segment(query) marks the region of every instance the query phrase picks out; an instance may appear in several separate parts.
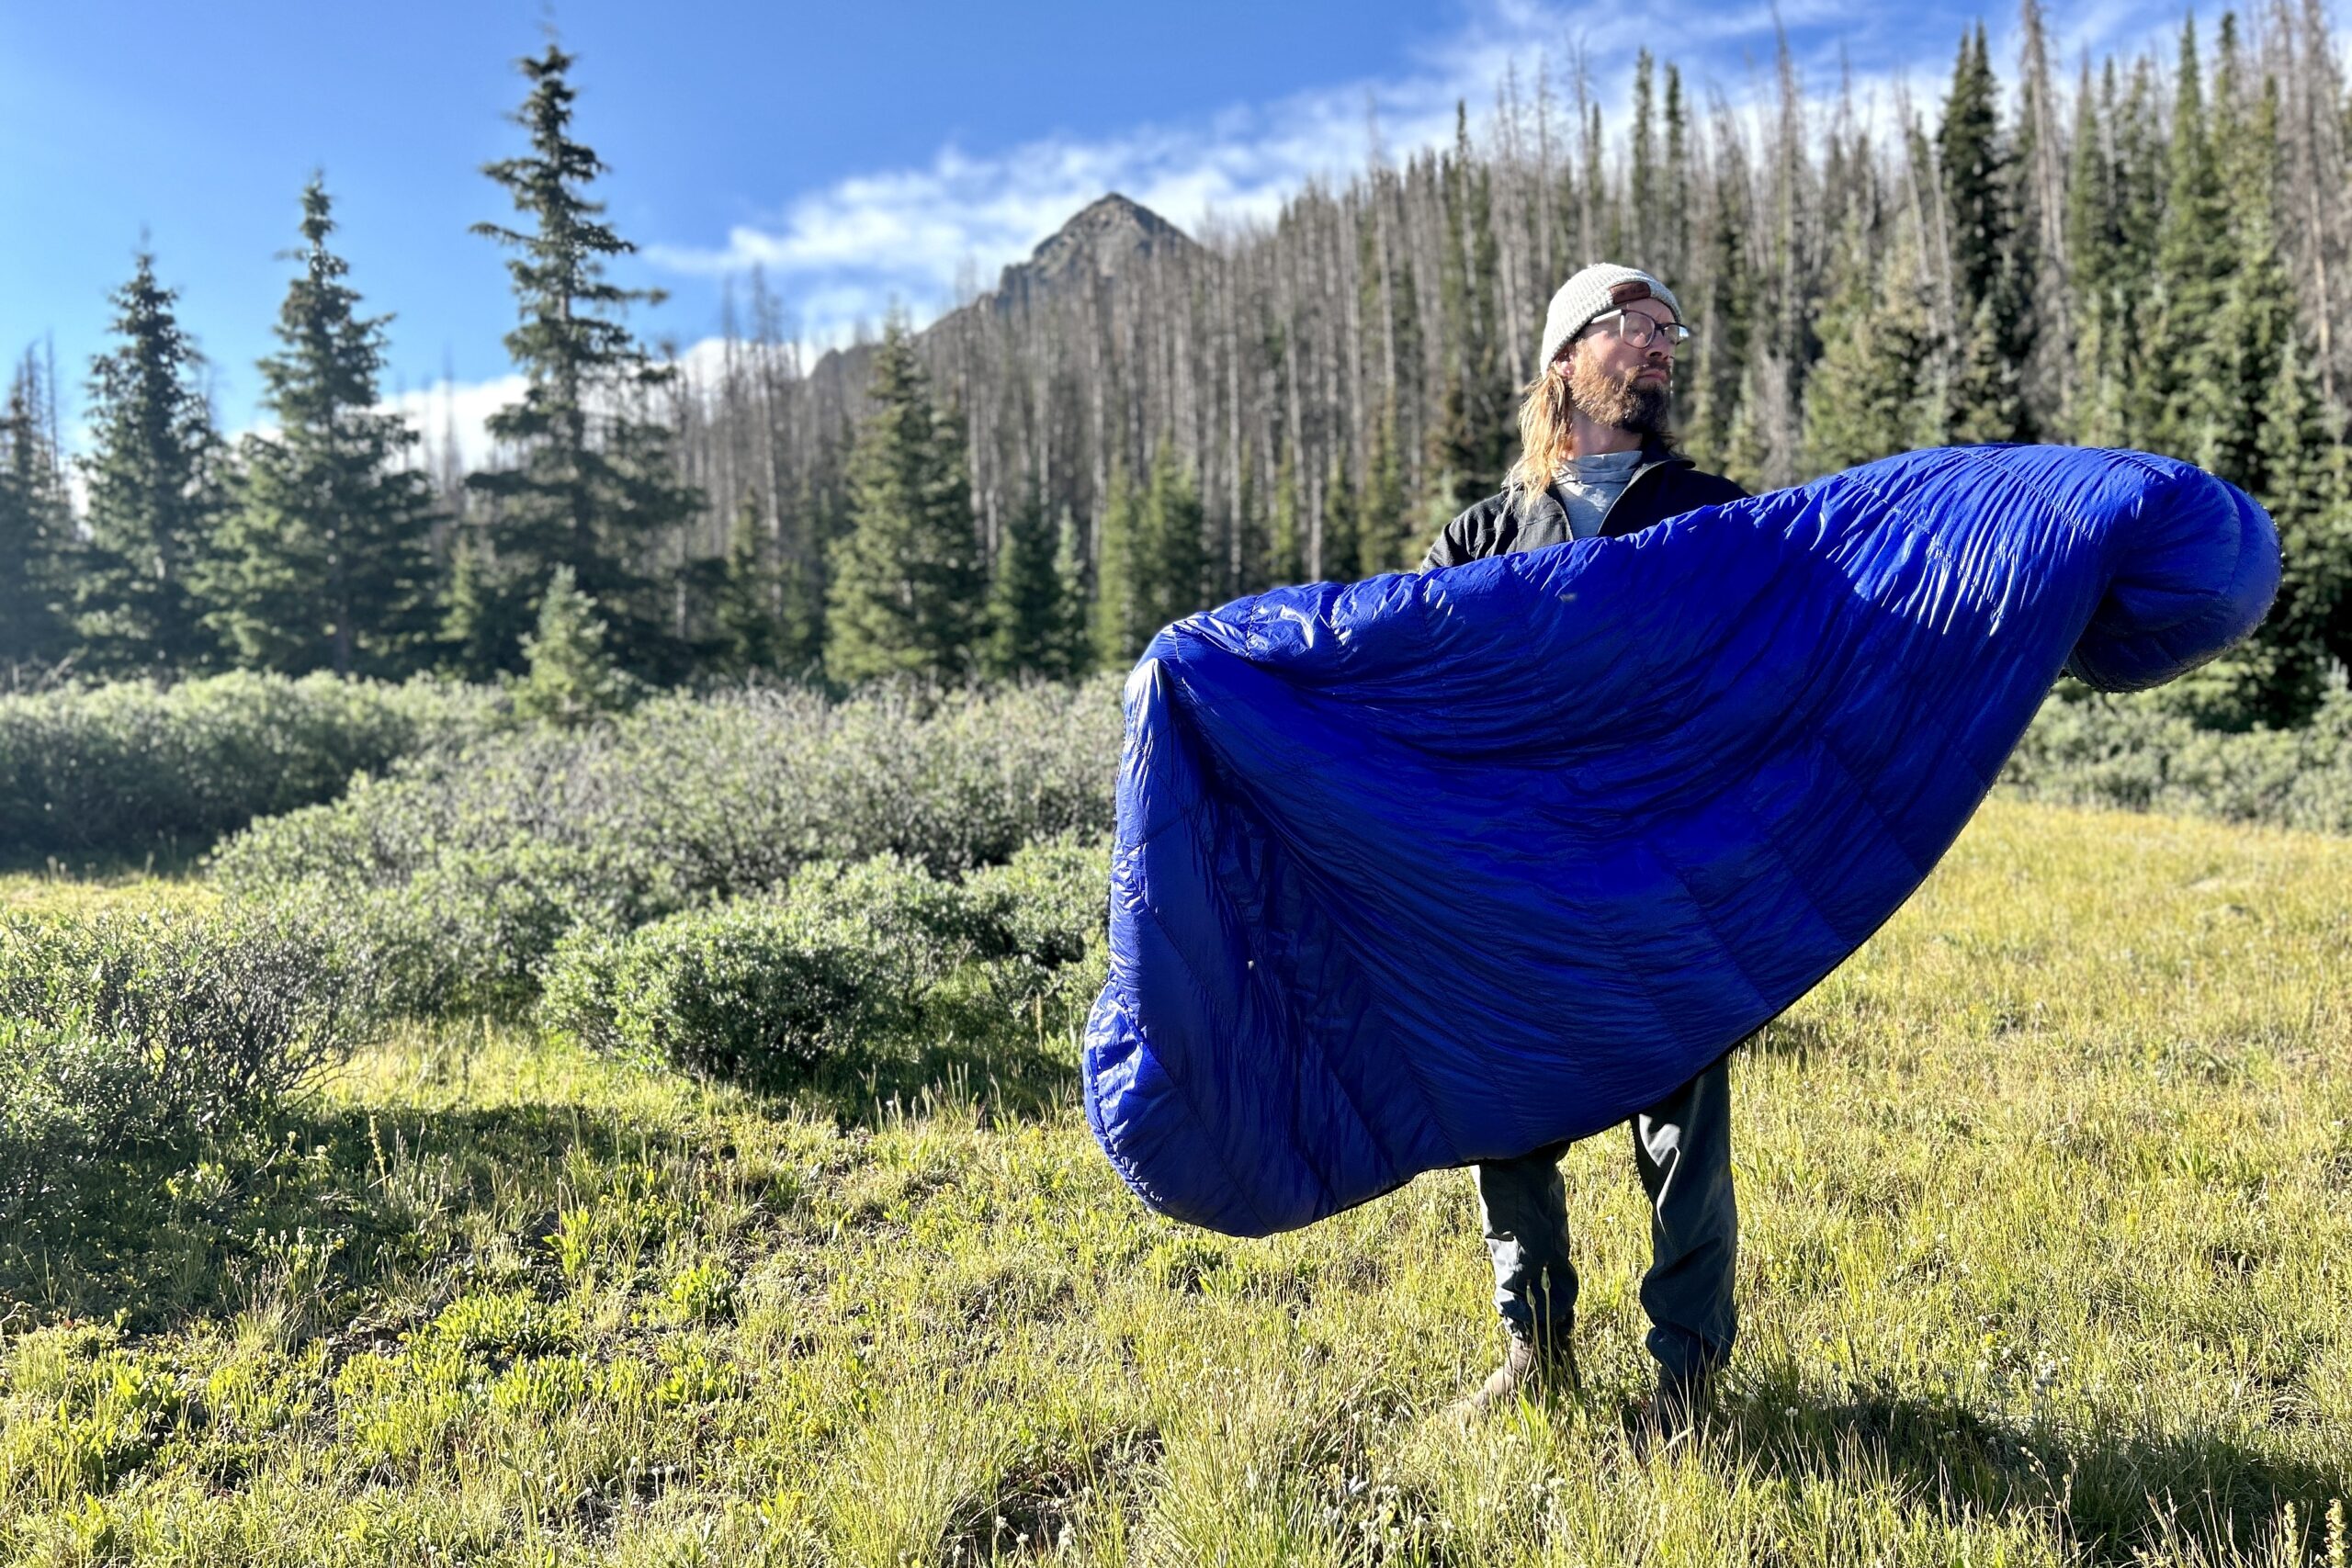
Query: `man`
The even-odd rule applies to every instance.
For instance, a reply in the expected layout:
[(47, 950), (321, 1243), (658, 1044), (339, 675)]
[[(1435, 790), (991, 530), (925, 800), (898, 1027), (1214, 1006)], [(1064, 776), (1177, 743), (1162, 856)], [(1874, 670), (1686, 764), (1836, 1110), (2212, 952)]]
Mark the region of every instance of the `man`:
[[(1519, 420), (1523, 451), (1501, 491), (1458, 515), (1427, 551), (1422, 570), (1582, 538), (1622, 536), (1698, 507), (1742, 498), (1745, 491), (1670, 451), (1668, 432), (1675, 355), (1687, 335), (1673, 294), (1658, 279), (1623, 265), (1594, 265), (1575, 275), (1555, 295), (1546, 316), (1538, 378), (1526, 389)], [(1653, 1263), (1640, 1290), (1659, 1377), (1646, 1418), (1660, 1433), (1685, 1430), (1704, 1404), (1714, 1374), (1730, 1352), (1736, 1328), (1732, 1292), (1737, 1223), (1728, 1153), (1729, 1078), (1726, 1060), (1719, 1060), (1690, 1083), (1632, 1119), (1635, 1163), (1653, 1211)], [(1577, 1382), (1571, 1336), (1577, 1285), (1569, 1253), (1560, 1144), (1475, 1168), (1498, 1308), (1510, 1337), (1503, 1365), (1456, 1408), (1467, 1415)]]

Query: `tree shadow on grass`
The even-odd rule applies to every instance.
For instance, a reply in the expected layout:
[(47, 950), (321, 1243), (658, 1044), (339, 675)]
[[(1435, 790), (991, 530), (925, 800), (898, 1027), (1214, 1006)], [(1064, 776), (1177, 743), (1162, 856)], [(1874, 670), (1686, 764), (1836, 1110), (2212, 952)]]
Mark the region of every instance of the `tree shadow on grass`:
[[(387, 1280), (454, 1260), (503, 1225), (529, 1262), (547, 1264), (546, 1236), (566, 1201), (565, 1164), (582, 1145), (603, 1164), (674, 1169), (679, 1162), (731, 1160), (723, 1123), (643, 1118), (588, 1100), (436, 1108), (293, 1103), (241, 1126), (107, 1155), (53, 1161), (26, 1201), (0, 1207), (0, 1332), (63, 1320), (117, 1322), (134, 1334), (242, 1311), (295, 1275), (336, 1315), (361, 1316)], [(1030, 1037), (998, 1026), (829, 1058), (779, 1083), (742, 1084), (744, 1112), (761, 1117), (820, 1116), (844, 1129), (876, 1130), (910, 1116), (954, 1115), (989, 1125), (1044, 1120), (1071, 1103), (1077, 1078), (1076, 1048), (1043, 1031)]]
[[(735, 1156), (724, 1122), (650, 1122), (612, 1107), (575, 1101), (532, 1101), (486, 1107), (291, 1106), (237, 1129), (53, 1164), (26, 1201), (0, 1211), (0, 1332), (59, 1321), (119, 1322), (129, 1333), (154, 1332), (189, 1320), (233, 1315), (296, 1276), (334, 1317), (364, 1316), (387, 1280), (456, 1261), (489, 1235), (509, 1235), (528, 1264), (552, 1266), (545, 1240), (568, 1201), (566, 1165), (582, 1146), (601, 1166), (674, 1171), (681, 1162), (725, 1163)], [(744, 1110), (758, 1117), (828, 1117), (843, 1129), (875, 1130), (909, 1116), (967, 1115), (984, 1125), (1038, 1120), (1070, 1101), (1076, 1062), (1046, 1050), (1008, 1052), (1001, 1042), (955, 1043), (823, 1065), (795, 1086), (747, 1090)]]
[(1881, 1475), (1911, 1495), (1988, 1517), (2022, 1514), (2061, 1519), (2086, 1562), (2118, 1565), (2190, 1555), (2219, 1562), (2256, 1557), (2278, 1529), (2282, 1507), (2291, 1502), (2308, 1528), (2324, 1519), (2328, 1502), (2352, 1493), (2352, 1479), (2342, 1471), (2274, 1453), (2226, 1435), (2107, 1431), (2086, 1433), (2007, 1425), (1945, 1399), (1899, 1395), (1881, 1390), (1841, 1404), (1786, 1404), (1766, 1393), (1719, 1412), (1712, 1431), (1731, 1461), (1775, 1476), (1831, 1482)]
[(828, 1061), (797, 1085), (752, 1091), (773, 1110), (827, 1115), (842, 1126), (872, 1129), (903, 1117), (946, 1111), (968, 1111), (988, 1125), (1042, 1121), (1073, 1102), (1079, 1078), (1077, 1050), (1007, 1049), (1000, 1043), (961, 1044), (950, 1042), (888, 1055)]

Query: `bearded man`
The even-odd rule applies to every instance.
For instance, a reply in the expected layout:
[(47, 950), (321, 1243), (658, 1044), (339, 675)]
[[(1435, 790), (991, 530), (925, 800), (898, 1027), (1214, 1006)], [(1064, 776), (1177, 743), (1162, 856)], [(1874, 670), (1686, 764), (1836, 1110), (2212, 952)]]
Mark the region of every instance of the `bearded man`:
[[(1623, 536), (1694, 508), (1740, 499), (1747, 491), (1670, 450), (1668, 427), (1675, 355), (1687, 336), (1673, 293), (1653, 276), (1605, 263), (1578, 271), (1553, 297), (1545, 321), (1537, 378), (1525, 389), (1519, 420), (1523, 449), (1501, 492), (1462, 512), (1426, 552), (1422, 570), (1589, 537)], [(1714, 1375), (1732, 1349), (1736, 1324), (1733, 1291), (1737, 1221), (1729, 1154), (1729, 1076), (1726, 1057), (1632, 1120), (1634, 1162), (1652, 1210), (1653, 1262), (1640, 1289), (1659, 1376), (1645, 1416), (1648, 1430), (1669, 1435), (1687, 1429), (1705, 1404)], [(1464, 1416), (1577, 1382), (1572, 1337), (1577, 1284), (1570, 1259), (1561, 1144), (1475, 1167), (1498, 1308), (1509, 1336), (1504, 1363), (1456, 1408)]]

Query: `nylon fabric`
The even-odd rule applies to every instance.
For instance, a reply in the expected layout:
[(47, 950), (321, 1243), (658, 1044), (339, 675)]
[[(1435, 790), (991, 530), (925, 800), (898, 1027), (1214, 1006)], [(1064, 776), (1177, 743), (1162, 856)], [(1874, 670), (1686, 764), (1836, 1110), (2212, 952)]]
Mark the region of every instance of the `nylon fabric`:
[(1111, 888), (1111, 972), (1083, 1040), (1083, 1100), (1091, 1126), (1124, 1179), (1155, 1211), (1232, 1235), (1268, 1235), (1360, 1204), (1430, 1169), (1517, 1155), (1610, 1126), (1668, 1093), (1819, 982), (1902, 904), (1954, 840), (2063, 669), (2107, 690), (2152, 686), (2218, 654), (2257, 625), (2278, 587), (2278, 547), (2269, 518), (2244, 493), (2188, 465), (2137, 453), (2014, 446), (1914, 452), (1789, 490), (1689, 513), (1622, 538), (1589, 538), (1424, 573), (1277, 589), (1183, 620), (1158, 634), (1128, 681)]

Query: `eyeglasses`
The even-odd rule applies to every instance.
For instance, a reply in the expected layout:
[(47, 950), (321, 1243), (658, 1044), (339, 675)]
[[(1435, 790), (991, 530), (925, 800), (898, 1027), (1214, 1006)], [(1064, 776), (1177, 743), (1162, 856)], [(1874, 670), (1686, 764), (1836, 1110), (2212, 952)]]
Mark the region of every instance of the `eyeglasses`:
[(1595, 317), (1590, 325), (1596, 327), (1613, 317), (1617, 321), (1616, 334), (1627, 344), (1638, 347), (1647, 346), (1656, 339), (1663, 337), (1665, 345), (1670, 352), (1678, 349), (1693, 335), (1692, 330), (1677, 322), (1660, 321), (1645, 313), (1621, 309)]

